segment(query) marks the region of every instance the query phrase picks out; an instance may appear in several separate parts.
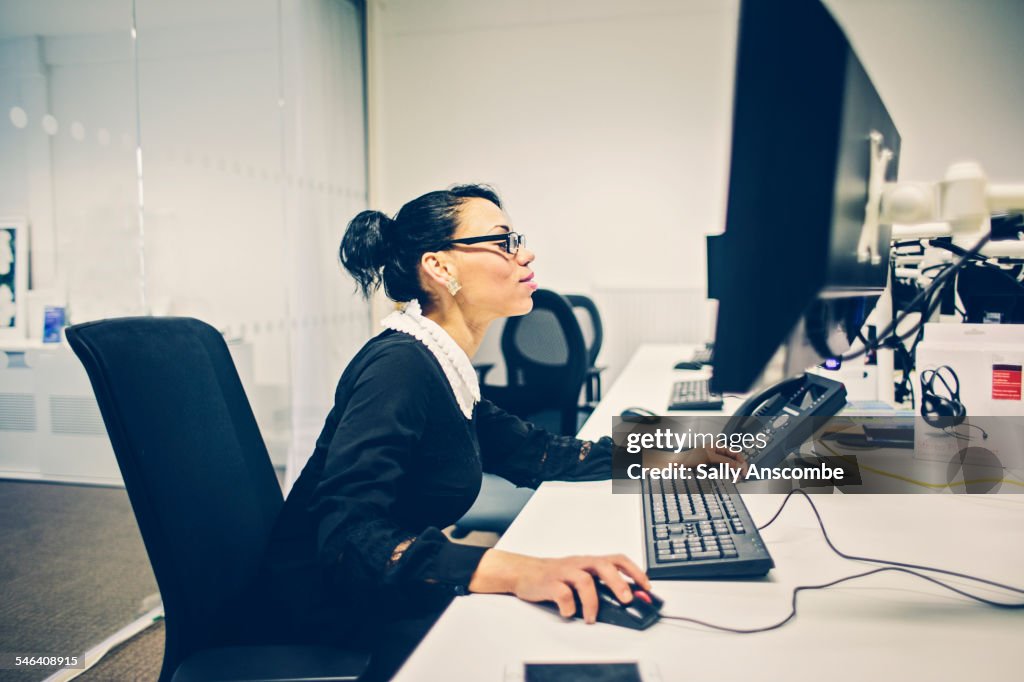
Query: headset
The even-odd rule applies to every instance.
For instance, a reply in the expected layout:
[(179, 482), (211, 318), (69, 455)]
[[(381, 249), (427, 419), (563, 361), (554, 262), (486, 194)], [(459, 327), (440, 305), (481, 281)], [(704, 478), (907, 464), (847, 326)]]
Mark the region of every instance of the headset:
[[(960, 398), (960, 382), (956, 373), (949, 365), (942, 365), (934, 369), (925, 369), (920, 372), (921, 398), (920, 412), (925, 423), (934, 428), (942, 430), (957, 438), (969, 440), (966, 435), (953, 431), (953, 428), (963, 423), (967, 415), (967, 410)], [(987, 432), (979, 426), (968, 424), (968, 427), (974, 427), (981, 431), (983, 439), (989, 438)], [(946, 396), (939, 393), (942, 389), (935, 386), (937, 380), (945, 390)]]
[[(921, 400), (920, 413), (925, 422), (930, 426), (941, 429), (949, 428), (962, 424), (967, 414), (966, 409), (960, 399), (960, 385), (958, 376), (952, 368), (947, 365), (943, 365), (933, 369), (927, 369), (920, 372)], [(936, 387), (936, 380), (945, 388), (946, 395), (938, 394)]]

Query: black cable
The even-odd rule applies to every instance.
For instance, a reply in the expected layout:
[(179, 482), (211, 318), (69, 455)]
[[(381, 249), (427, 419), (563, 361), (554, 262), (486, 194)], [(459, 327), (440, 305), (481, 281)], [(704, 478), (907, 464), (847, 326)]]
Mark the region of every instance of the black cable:
[(916, 247), (920, 250), (916, 253), (899, 254), (902, 255), (923, 255), (924, 249), (921, 238), (908, 240), (898, 241), (893, 243), (892, 248), (894, 249), (909, 248)]
[[(937, 288), (932, 294), (930, 299), (922, 301), (922, 308), (920, 312), (920, 318), (911, 329), (887, 340), (883, 344), (902, 354), (901, 360), (904, 368), (903, 376), (899, 384), (899, 388), (902, 394), (910, 393), (912, 397), (912, 408), (916, 407), (913, 387), (913, 383), (910, 377), (910, 372), (916, 364), (916, 352), (918, 344), (923, 340), (923, 334), (917, 333), (927, 322), (941, 303), (942, 288)], [(944, 263), (923, 268), (922, 273), (936, 269), (947, 269), (953, 267), (952, 264)], [(908, 350), (903, 341), (917, 334)], [(911, 306), (906, 306), (907, 314), (914, 312)], [(858, 332), (862, 342), (864, 337)]]
[[(970, 264), (995, 271), (1024, 291), (1024, 284), (1017, 280), (1013, 274), (989, 262), (988, 259), (978, 253), (979, 249), (977, 244), (972, 250), (967, 250), (950, 243), (932, 240), (929, 245), (949, 252), (963, 258), (955, 263), (939, 263), (920, 269), (921, 274), (937, 269), (949, 270), (956, 267), (955, 275)], [(931, 300), (923, 310), (919, 321), (907, 331), (899, 335), (879, 342), (894, 348), (903, 347), (901, 342), (917, 333), (926, 324), (941, 302), (942, 289), (931, 286), (928, 289), (934, 289)], [(923, 337), (918, 335), (908, 351), (909, 367), (913, 367), (916, 350)], [(964, 321), (967, 321), (967, 312), (958, 308), (954, 308)], [(905, 315), (913, 312), (912, 303), (906, 307)], [(913, 299), (918, 300), (919, 296)]]
[[(1019, 280), (1004, 269), (990, 262), (989, 259), (978, 254), (974, 254), (973, 256), (969, 256), (971, 263), (976, 266), (995, 271), (1007, 279), (1019, 288), (1024, 289), (1024, 284)], [(930, 240), (928, 245), (941, 249), (946, 250), (956, 255), (964, 255), (967, 253), (964, 249), (953, 244), (936, 240)], [(931, 266), (921, 271), (922, 273), (937, 266)]]
[[(942, 431), (948, 435), (963, 440), (970, 441), (971, 439), (969, 435), (960, 433), (956, 431), (954, 431), (952, 426), (942, 427)], [(970, 428), (975, 428), (981, 431), (982, 437), (987, 440), (988, 434), (985, 429), (975, 424), (967, 423), (963, 423), (964, 426)]]
[[(872, 343), (865, 338), (861, 330), (857, 330), (856, 337), (864, 346), (865, 350), (848, 357), (856, 357), (866, 352), (870, 353), (880, 347), (888, 346), (898, 353), (902, 353), (901, 361), (904, 369), (903, 375), (897, 387), (901, 396), (909, 393), (912, 397), (912, 407), (914, 407), (914, 394), (910, 372), (914, 366), (917, 346), (924, 336), (919, 333), (908, 351), (902, 341), (915, 334), (932, 315), (934, 311), (941, 303), (941, 287), (933, 292), (931, 298), (922, 301), (921, 318), (910, 330), (896, 337), (891, 337), (885, 341), (878, 338)], [(924, 268), (921, 273), (937, 269), (947, 269), (953, 266), (948, 263), (942, 263)], [(906, 306), (907, 315), (915, 311), (911, 306)]]
[[(909, 371), (913, 368), (915, 354), (923, 335), (919, 335), (913, 342), (909, 350), (903, 344), (903, 340), (915, 334), (932, 316), (931, 311), (935, 310), (934, 302), (942, 293), (942, 289), (936, 289), (931, 296), (922, 301), (920, 321), (909, 330), (897, 338), (891, 337), (887, 339), (877, 338), (876, 344), (904, 351), (904, 383), (909, 382)], [(937, 269), (947, 269), (953, 265), (950, 263), (938, 263), (918, 270), (922, 274)], [(906, 306), (903, 317), (915, 311), (911, 304)], [(921, 298), (922, 291), (912, 300), (916, 301)]]
[(923, 579), (962, 596), (994, 607), (1012, 610), (1024, 609), (1024, 603), (1009, 603), (994, 601), (958, 588), (919, 571), (929, 571), (962, 578), (1024, 595), (1024, 589), (1003, 584), (998, 582), (945, 569), (847, 554), (838, 549), (831, 541), (819, 512), (811, 497), (803, 489), (795, 489), (788, 493), (777, 511), (766, 523), (758, 527), (759, 531), (768, 527), (778, 518), (792, 496), (798, 493), (804, 497), (812, 509), (827, 545), (833, 552), (845, 559), (880, 564), (884, 566), (861, 573), (847, 576), (826, 583), (815, 585), (801, 585), (793, 589), (790, 613), (780, 621), (769, 625), (755, 628), (734, 628), (707, 622), (695, 618), (662, 614), (661, 619), (674, 620), (688, 622), (717, 630), (741, 634), (752, 634), (778, 629), (797, 617), (797, 597), (801, 591), (821, 590), (845, 582), (889, 571), (903, 573)]
[[(948, 251), (955, 255), (962, 256), (968, 254), (968, 250), (956, 245), (950, 241), (946, 241), (950, 238), (938, 238), (928, 240), (928, 245), (935, 248)], [(987, 262), (988, 258), (979, 254), (975, 254), (969, 257), (977, 261)]]
[(797, 597), (801, 591), (822, 590), (849, 581), (885, 572), (900, 572), (921, 578), (966, 597), (977, 600), (995, 607), (1013, 609), (1024, 608), (1024, 603), (1018, 604), (1006, 604), (989, 600), (966, 592), (941, 581), (913, 570), (895, 566), (885, 566), (861, 573), (843, 577), (830, 582), (816, 585), (802, 585), (795, 588), (792, 593), (791, 610), (789, 614), (779, 622), (756, 628), (735, 628), (719, 625), (698, 619), (689, 617), (661, 615), (661, 619), (675, 620), (689, 622), (717, 630), (741, 634), (752, 634), (779, 629), (797, 616)]
[[(933, 293), (931, 300), (927, 304), (927, 308), (922, 311), (920, 319), (908, 330), (895, 336), (890, 335), (882, 345), (889, 345), (904, 341), (917, 333), (928, 321), (941, 303), (941, 290), (936, 289)], [(902, 317), (900, 321), (912, 312), (909, 305), (907, 311)], [(918, 337), (914, 342), (912, 350), (916, 350), (916, 346), (921, 337)]]
[[(856, 338), (861, 341), (865, 348), (871, 345), (871, 342), (863, 335), (862, 331), (858, 329), (856, 333)], [(869, 356), (869, 363), (871, 359)], [(872, 351), (868, 351), (869, 353)]]
[[(915, 311), (914, 307), (917, 301), (921, 299), (920, 319), (908, 330), (894, 336), (896, 327), (894, 326), (885, 339), (881, 340), (876, 339), (875, 346), (886, 346), (895, 347), (895, 345), (915, 335), (931, 317), (934, 311), (941, 303), (941, 288), (936, 288), (930, 292), (930, 296), (922, 299), (920, 294), (907, 306), (905, 311), (896, 322), (900, 322)], [(912, 356), (920, 337), (918, 336), (909, 352)], [(948, 263), (933, 267), (940, 267), (948, 269), (953, 268)], [(924, 293), (933, 287), (929, 286), (920, 293)], [(939, 278), (937, 276), (932, 284)]]
[(895, 353), (900, 354), (900, 360), (902, 373), (898, 387), (900, 391), (899, 401), (901, 402), (908, 394), (911, 399), (911, 408), (915, 409), (915, 397), (912, 378), (910, 373), (915, 363), (914, 354), (914, 346), (909, 351), (900, 341), (895, 348)]
[[(908, 304), (907, 309), (891, 321), (878, 336), (872, 347), (864, 347), (852, 353), (840, 357), (840, 361), (848, 361), (859, 357), (870, 351), (882, 347), (904, 319), (924, 300), (930, 300), (931, 296), (940, 288), (951, 275), (962, 267), (967, 261), (978, 253), (991, 238), (991, 232), (988, 232), (979, 239), (977, 243), (933, 279), (929, 286), (925, 288)], [(923, 321), (915, 326), (914, 330), (923, 325)], [(908, 334), (899, 338), (907, 338)]]
[[(845, 554), (835, 547), (826, 531), (818, 509), (808, 494), (803, 489), (796, 489), (789, 492), (776, 515), (767, 523), (758, 528), (759, 531), (766, 527), (777, 518), (792, 495), (799, 493), (806, 499), (816, 517), (827, 544), (834, 552), (843, 558), (851, 560), (870, 562), (912, 569), (931, 571), (975, 581), (1015, 592), (1024, 595), (1024, 589), (1015, 587), (949, 570), (908, 563)], [(1024, 603), (1018, 605), (1002, 604), (1002, 606), (1017, 608), (1024, 608)]]

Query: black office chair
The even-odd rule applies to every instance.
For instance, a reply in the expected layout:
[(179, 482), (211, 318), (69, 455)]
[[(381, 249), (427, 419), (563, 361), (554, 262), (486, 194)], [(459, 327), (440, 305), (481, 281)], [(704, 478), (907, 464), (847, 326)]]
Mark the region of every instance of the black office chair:
[(252, 645), (233, 628), (229, 611), (257, 571), (283, 500), (269, 456), (225, 342), (213, 327), (190, 318), (125, 318), (86, 323), (66, 328), (68, 341), (88, 372), (160, 590), (165, 614), (166, 642), (160, 682), (206, 682), (215, 680), (355, 680), (366, 667), (369, 655), (330, 647), (282, 645)]
[(601, 372), (606, 368), (595, 365), (603, 343), (603, 326), (599, 311), (595, 303), (590, 297), (580, 294), (566, 294), (566, 298), (572, 305), (583, 334), (588, 356), (588, 365), (584, 379), (584, 401), (580, 408), (584, 412), (589, 413), (593, 411), (601, 399)]
[(589, 358), (579, 322), (569, 301), (554, 291), (540, 289), (533, 293), (533, 310), (525, 316), (508, 318), (502, 334), (501, 345), (507, 372), (507, 386), (481, 385), (482, 395), (504, 409), (525, 419), (530, 419), (542, 412), (555, 411), (558, 415), (558, 424), (553, 430), (564, 435), (575, 435), (578, 429), (578, 400), (589, 364)]
[[(508, 379), (508, 386), (481, 385), (481, 396), (521, 418), (538, 422), (556, 432), (574, 436), (578, 428), (578, 401), (589, 360), (580, 325), (568, 300), (559, 294), (549, 290), (540, 289), (533, 293), (533, 310), (527, 315), (508, 319), (503, 330), (501, 343)], [(532, 496), (532, 490), (515, 486), (501, 478), (485, 473), (480, 493), (474, 505), (456, 524), (452, 534), (456, 538), (466, 537), (470, 531), (504, 532)], [(540, 417), (552, 412), (556, 415), (555, 423), (546, 425)], [(476, 368), (482, 376), (492, 365)]]

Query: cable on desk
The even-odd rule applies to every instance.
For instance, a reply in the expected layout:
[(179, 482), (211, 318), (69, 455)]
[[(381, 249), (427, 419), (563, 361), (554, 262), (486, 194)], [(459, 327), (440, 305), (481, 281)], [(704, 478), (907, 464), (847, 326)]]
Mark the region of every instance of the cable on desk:
[(929, 571), (962, 578), (1024, 595), (1024, 589), (1015, 587), (990, 580), (945, 569), (914, 564), (846, 554), (840, 550), (832, 543), (819, 512), (811, 497), (801, 488), (789, 492), (778, 509), (768, 522), (758, 527), (759, 531), (768, 527), (778, 518), (792, 496), (797, 493), (804, 497), (812, 509), (827, 545), (835, 553), (844, 559), (882, 564), (882, 567), (840, 578), (826, 583), (815, 585), (801, 585), (793, 589), (790, 613), (782, 620), (769, 625), (755, 628), (735, 628), (716, 624), (690, 617), (676, 616), (662, 614), (661, 619), (689, 622), (716, 630), (741, 634), (752, 634), (779, 629), (795, 618), (797, 614), (797, 599), (800, 592), (825, 589), (842, 583), (884, 572), (896, 572), (905, 573), (925, 580), (965, 597), (993, 607), (1007, 609), (1024, 609), (1024, 603), (1009, 603), (994, 601), (958, 588), (919, 571)]
[[(971, 439), (970, 435), (958, 432), (951, 426), (946, 426), (941, 429), (943, 433), (961, 440), (965, 440), (970, 441)], [(962, 424), (968, 428), (973, 428), (978, 429), (981, 433), (983, 440), (988, 440), (989, 435), (985, 429), (975, 424), (967, 423)]]
[[(792, 496), (798, 493), (805, 498), (814, 513), (827, 545), (834, 552), (841, 557), (850, 560), (861, 561), (911, 569), (935, 572), (951, 576), (963, 578), (1018, 593), (1024, 595), (1024, 589), (1011, 586), (990, 580), (945, 569), (915, 564), (847, 554), (837, 548), (833, 543), (826, 530), (822, 519), (816, 506), (808, 493), (801, 489), (796, 489), (789, 492), (776, 513), (768, 522), (758, 528), (759, 531), (767, 527), (776, 520)], [(992, 605), (1010, 608), (1024, 608), (1024, 604), (1008, 604), (986, 601)], [(981, 601), (985, 601), (983, 598), (977, 598)]]

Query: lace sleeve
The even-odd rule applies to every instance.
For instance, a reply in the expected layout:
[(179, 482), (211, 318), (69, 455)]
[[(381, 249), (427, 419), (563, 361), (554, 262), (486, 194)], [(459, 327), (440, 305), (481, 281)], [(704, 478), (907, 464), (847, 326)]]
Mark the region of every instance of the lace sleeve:
[(489, 401), (483, 399), (478, 405), (476, 414), (477, 432), (484, 467), (486, 471), (499, 475), (520, 486), (535, 487), (545, 480), (595, 480), (611, 478), (611, 463), (612, 441), (606, 437), (594, 442), (554, 435), (499, 408)]
[(551, 436), (537, 473), (538, 483), (545, 480), (568, 480), (572, 481), (603, 480), (611, 477), (611, 458), (613, 443), (611, 438), (604, 437), (596, 441), (584, 441), (569, 437)]
[[(578, 457), (578, 461), (582, 463), (586, 461), (595, 443), (591, 441), (579, 441)], [(538, 466), (538, 471), (543, 471), (548, 457), (548, 448), (545, 448), (541, 456)]]
[(401, 559), (407, 548), (414, 542), (415, 538), (413, 537), (403, 541), (394, 547), (388, 563), (388, 568), (393, 568)]

